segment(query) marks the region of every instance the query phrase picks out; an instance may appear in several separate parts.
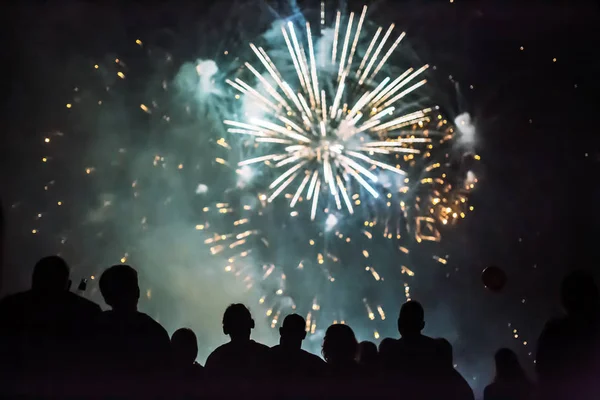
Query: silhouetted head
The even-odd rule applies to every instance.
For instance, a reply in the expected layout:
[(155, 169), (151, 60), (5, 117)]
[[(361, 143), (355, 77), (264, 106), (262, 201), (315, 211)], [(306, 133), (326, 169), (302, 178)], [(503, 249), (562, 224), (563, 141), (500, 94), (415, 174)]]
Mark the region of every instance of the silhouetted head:
[(138, 276), (136, 270), (127, 265), (119, 264), (106, 269), (101, 276), (99, 283), (101, 293), (106, 303), (117, 311), (129, 311), (136, 310), (140, 292), (138, 281)]
[(398, 320), (398, 330), (402, 337), (407, 336), (412, 336), (420, 334), (425, 325), (423, 308), (419, 302), (413, 301), (408, 301), (402, 305)]
[(174, 361), (179, 365), (189, 365), (194, 363), (198, 353), (197, 339), (195, 334), (190, 328), (181, 328), (174, 332), (171, 338), (171, 344), (174, 356)]
[(36, 263), (32, 277), (32, 290), (51, 294), (59, 293), (68, 290), (69, 280), (69, 268), (65, 261), (60, 256), (52, 256), (44, 257)]
[(579, 270), (568, 274), (563, 280), (561, 288), (561, 298), (563, 307), (569, 316), (576, 316), (589, 315), (595, 313), (598, 307), (599, 297), (598, 288), (595, 283), (592, 275), (584, 271)]
[(371, 366), (377, 363), (378, 353), (377, 347), (374, 342), (368, 341), (362, 341), (359, 345), (359, 354), (358, 358), (359, 364), (366, 366)]
[(397, 341), (398, 340), (387, 337), (382, 340), (379, 345), (379, 352), (380, 354), (385, 353), (391, 353), (397, 342)]
[(453, 368), (453, 350), (452, 346), (450, 342), (444, 338), (437, 338), (436, 342), (438, 349), (439, 358), (441, 362), (443, 368)]
[(226, 308), (223, 318), (223, 330), (224, 334), (229, 335), (232, 340), (242, 339), (243, 340), (249, 340), (251, 331), (256, 326), (250, 312), (245, 305), (237, 303), (238, 304), (232, 304)]
[(300, 348), (302, 342), (306, 336), (306, 323), (305, 319), (301, 316), (297, 314), (291, 314), (286, 316), (284, 320), (281, 328), (279, 328), (280, 336), (280, 344)]
[(502, 381), (518, 379), (526, 379), (525, 373), (520, 364), (516, 353), (510, 349), (506, 348), (500, 348), (495, 355), (495, 362), (496, 372), (495, 381)]
[(358, 344), (354, 332), (348, 325), (342, 324), (332, 324), (327, 330), (323, 341), (322, 354), (327, 363), (334, 364), (345, 364), (355, 362), (358, 351)]

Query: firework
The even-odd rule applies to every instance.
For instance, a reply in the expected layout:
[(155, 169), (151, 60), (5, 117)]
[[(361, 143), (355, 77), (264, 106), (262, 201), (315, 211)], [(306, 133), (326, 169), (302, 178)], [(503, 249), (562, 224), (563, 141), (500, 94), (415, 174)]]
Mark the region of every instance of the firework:
[[(402, 287), (401, 298), (411, 299), (410, 279), (417, 273), (411, 265), (415, 244), (440, 242), (443, 227), (460, 221), (470, 209), (467, 197), (477, 181), (472, 172), (466, 172), (460, 161), (453, 161), (447, 156), (459, 131), (441, 114), (438, 106), (418, 107), (422, 102), (417, 90), (427, 82), (422, 76), (429, 66), (409, 68), (389, 76), (387, 63), (405, 37), (405, 32), (396, 32), (393, 24), (386, 30), (378, 27), (372, 35), (366, 34), (366, 6), (360, 16), (336, 14), (331, 50), (326, 58), (315, 55), (316, 42), (309, 22), (299, 31), (291, 21), (280, 28), (289, 58), (272, 58), (263, 47), (249, 44), (264, 73), (246, 61), (243, 68), (257, 84), (237, 76), (226, 82), (254, 105), (253, 110), (238, 113), (241, 117), (224, 120), (232, 142), (256, 153), (237, 162), (236, 172), (243, 183), (230, 199), (205, 209), (207, 221), (216, 221), (207, 240), (211, 253), (226, 260), (225, 271), (235, 274), (251, 290), (258, 287), (264, 295), (260, 298), (272, 327), (277, 326), (281, 314), (294, 310), (305, 314), (308, 332), (315, 333), (321, 323), (342, 322), (362, 314), (375, 324), (371, 335), (379, 339), (379, 324), (385, 320), (384, 304), (398, 304), (398, 287)], [(426, 252), (440, 265), (446, 265), (449, 258), (435, 254), (431, 246)]]
[(355, 25), (354, 13), (350, 13), (345, 29), (340, 28), (340, 12), (337, 16), (330, 64), (317, 67), (314, 43), (310, 23), (306, 22), (303, 39), (291, 21), (281, 27), (281, 31), (295, 70), (295, 76), (287, 81), (262, 46), (249, 45), (272, 81), (272, 85), (249, 61), (244, 65), (258, 81), (264, 95), (239, 78), (226, 81), (238, 91), (256, 101), (264, 113), (265, 117), (251, 116), (246, 120), (224, 120), (229, 132), (253, 136), (256, 142), (269, 148), (266, 154), (240, 161), (239, 167), (265, 163), (277, 170), (277, 177), (268, 184), (267, 202), (273, 202), (287, 187), (295, 189), (288, 206), (293, 208), (302, 197), (311, 202), (311, 220), (315, 220), (322, 193), (328, 193), (338, 210), (344, 208), (351, 215), (354, 211), (350, 197), (358, 186), (374, 198), (380, 198), (378, 172), (385, 171), (404, 177), (408, 175), (395, 160), (397, 155), (419, 155), (439, 132), (431, 129), (410, 129), (411, 126), (428, 124), (438, 107), (430, 107), (407, 111), (403, 99), (427, 82), (419, 77), (427, 70), (428, 64), (417, 69), (409, 68), (393, 79), (389, 77), (379, 79), (379, 72), (384, 69), (387, 61), (406, 35), (400, 32), (386, 52), (382, 53), (395, 28), (392, 23), (380, 40), (381, 28), (368, 40), (370, 44), (361, 60), (355, 60), (358, 44), (363, 40), (363, 27), (367, 10), (365, 5)]
[[(99, 274), (104, 266), (114, 262), (141, 263), (155, 278), (154, 299), (165, 289), (179, 288), (163, 278), (182, 273), (198, 293), (190, 271), (218, 269), (233, 276), (258, 300), (270, 326), (275, 327), (293, 310), (306, 316), (308, 330), (314, 334), (333, 321), (367, 325), (373, 338), (385, 334), (383, 322), (417, 288), (423, 257), (437, 261), (433, 265), (443, 267), (450, 262), (437, 246), (445, 229), (465, 217), (470, 210), (468, 199), (477, 179), (455, 161), (453, 144), (462, 124), (469, 124), (468, 118), (452, 124), (423, 95), (427, 64), (400, 70), (395, 61), (406, 37), (394, 27), (371, 29), (364, 7), (360, 14), (336, 14), (333, 28), (320, 27), (320, 32), (286, 23), (281, 27), (281, 44), (250, 45), (247, 59), (259, 62), (238, 64), (233, 47), (220, 52), (223, 58), (173, 65), (172, 56), (150, 49), (152, 45), (136, 41), (131, 61), (123, 55), (94, 61), (87, 68), (99, 82), (83, 76), (89, 87), (76, 87), (64, 110), (93, 141), (79, 159), (69, 161), (91, 192), (79, 191), (77, 196), (57, 195), (51, 209), (69, 210), (82, 225), (61, 231), (60, 245), (88, 249), (102, 261), (92, 263), (91, 277)], [(31, 233), (40, 237), (48, 233), (40, 215)], [(45, 169), (56, 165), (56, 155), (49, 153), (42, 160)], [(148, 64), (159, 68), (152, 80), (142, 73)], [(44, 146), (57, 147), (62, 136), (48, 136)], [(224, 287), (227, 275), (220, 284), (212, 274), (207, 286)], [(208, 250), (216, 257), (197, 268)], [(44, 192), (57, 192), (53, 182), (44, 182)], [(147, 50), (151, 58), (136, 57)], [(97, 237), (107, 242), (99, 248)], [(139, 96), (138, 85), (147, 89)], [(237, 90), (233, 94), (223, 81)]]

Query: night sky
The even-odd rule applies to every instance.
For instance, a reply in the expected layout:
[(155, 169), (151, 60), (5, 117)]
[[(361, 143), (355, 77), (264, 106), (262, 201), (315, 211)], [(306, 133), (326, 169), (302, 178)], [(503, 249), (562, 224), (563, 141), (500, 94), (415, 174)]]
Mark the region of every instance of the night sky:
[[(433, 82), (443, 92), (445, 105), (455, 112), (469, 111), (477, 127), (477, 152), (482, 158), (477, 170), (480, 184), (470, 199), (476, 210), (456, 229), (447, 235), (443, 246), (449, 249), (452, 273), (428, 273), (431, 282), (422, 285), (429, 297), (422, 300), (426, 308), (448, 310), (456, 316), (462, 360), (483, 372), (477, 379), (489, 379), (494, 350), (504, 345), (516, 349), (530, 368), (535, 354), (535, 340), (547, 318), (560, 312), (557, 295), (560, 278), (570, 269), (584, 267), (598, 274), (595, 244), (598, 221), (598, 129), (595, 118), (598, 103), (600, 60), (599, 10), (597, 2), (537, 1), (445, 1), (370, 1), (370, 17), (381, 26), (393, 22), (408, 33), (414, 54), (435, 68)], [(136, 39), (162, 41), (172, 48), (177, 63), (213, 57), (239, 42), (237, 37), (219, 38), (220, 29), (233, 30), (245, 14), (232, 8), (227, 2), (151, 2), (110, 2), (102, 5), (67, 0), (59, 3), (30, 2), (3, 6), (5, 55), (3, 126), (0, 153), (0, 194), (7, 222), (2, 294), (27, 288), (31, 266), (39, 257), (58, 250), (48, 236), (32, 235), (36, 213), (46, 211), (56, 200), (43, 192), (44, 183), (54, 178), (61, 189), (70, 193), (81, 189), (69, 187), (70, 168), (68, 163), (49, 172), (40, 160), (49, 152), (43, 139), (51, 132), (70, 128), (63, 112), (77, 79), (83, 79), (78, 67), (109, 54), (125, 54)], [(501, 267), (509, 277), (506, 288), (494, 294), (482, 285), (481, 271), (492, 264)], [(288, 15), (290, 8), (285, 2), (267, 1), (248, 6), (250, 16), (266, 11)], [(67, 158), (88, 142), (80, 140), (61, 147), (55, 158)], [(299, 8), (319, 8), (317, 1), (300, 1)], [(349, 1), (349, 8), (357, 10), (362, 2)], [(47, 222), (43, 233), (53, 232), (53, 225)], [(52, 221), (61, 226), (57, 218), (76, 218), (61, 214)], [(483, 385), (469, 377), (473, 386)]]

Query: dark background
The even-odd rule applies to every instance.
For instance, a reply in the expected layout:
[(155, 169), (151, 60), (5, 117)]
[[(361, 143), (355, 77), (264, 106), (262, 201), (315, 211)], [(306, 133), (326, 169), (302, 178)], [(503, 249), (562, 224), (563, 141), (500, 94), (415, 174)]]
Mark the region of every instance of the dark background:
[[(409, 34), (415, 53), (435, 67), (439, 87), (449, 87), (447, 103), (457, 111), (469, 111), (477, 127), (477, 151), (481, 156), (478, 187), (471, 200), (476, 209), (450, 240), (453, 268), (459, 268), (448, 289), (431, 303), (445, 303), (460, 320), (461, 341), (472, 344), (472, 352), (463, 355), (467, 363), (490, 364), (493, 350), (503, 345), (518, 349), (531, 367), (536, 338), (546, 318), (559, 312), (558, 291), (560, 279), (568, 269), (585, 267), (598, 274), (596, 252), (599, 148), (597, 116), (600, 62), (599, 11), (597, 2), (501, 1), (406, 1), (370, 2), (370, 17), (382, 25), (393, 21)], [(40, 192), (40, 184), (47, 179), (39, 162), (44, 153), (44, 135), (64, 123), (60, 116), (73, 85), (70, 80), (73, 61), (101, 56), (138, 37), (156, 37), (161, 30), (169, 30), (177, 40), (181, 58), (196, 59), (195, 48), (206, 48), (206, 41), (224, 25), (230, 24), (231, 2), (115, 2), (94, 3), (61, 1), (2, 4), (4, 68), (2, 83), (4, 98), (0, 152), (0, 194), (6, 217), (5, 261), (2, 273), (2, 294), (26, 288), (33, 261), (54, 249), (31, 234), (32, 215), (48, 201)], [(498, 265), (508, 274), (508, 284), (500, 294), (485, 290), (479, 273), (488, 265)], [(294, 9), (286, 2), (264, 1), (259, 9), (286, 15)], [(233, 36), (214, 42), (215, 55), (237, 38)], [(303, 1), (297, 6), (318, 8), (319, 2)], [(350, 2), (349, 7), (356, 11), (362, 2)], [(520, 337), (515, 340), (512, 328), (519, 328)]]

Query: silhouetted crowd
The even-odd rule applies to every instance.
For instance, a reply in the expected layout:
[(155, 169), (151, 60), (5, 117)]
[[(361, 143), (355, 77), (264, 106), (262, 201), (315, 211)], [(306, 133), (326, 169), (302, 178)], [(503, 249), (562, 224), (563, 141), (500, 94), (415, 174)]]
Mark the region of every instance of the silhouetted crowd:
[[(126, 265), (116, 265), (105, 270), (99, 281), (100, 291), (110, 310), (104, 311), (96, 304), (70, 291), (69, 266), (58, 256), (42, 258), (35, 266), (30, 290), (8, 296), (0, 301), (0, 331), (1, 395), (5, 397), (92, 398), (120, 397), (133, 398), (268, 398), (285, 399), (330, 398), (474, 399), (473, 390), (454, 367), (452, 345), (443, 338), (435, 339), (422, 334), (425, 324), (424, 310), (417, 301), (409, 301), (401, 306), (398, 319), (399, 339), (385, 338), (378, 347), (369, 341), (358, 343), (351, 326), (333, 323), (326, 331), (322, 346), (322, 358), (303, 350), (302, 343), (306, 336), (306, 321), (298, 314), (287, 315), (279, 329), (280, 343), (272, 348), (250, 339), (255, 323), (248, 308), (242, 304), (231, 304), (223, 313), (222, 330), (231, 340), (211, 352), (204, 367), (195, 361), (198, 351), (196, 335), (188, 328), (180, 328), (170, 338), (164, 328), (149, 316), (137, 310), (140, 293), (137, 271)], [(565, 316), (548, 322), (539, 339), (536, 360), (537, 384), (528, 378), (513, 350), (502, 348), (495, 355), (496, 377), (485, 389), (484, 400), (567, 399), (600, 399), (600, 349), (598, 316), (599, 294), (592, 277), (578, 270), (564, 279), (561, 293)]]

